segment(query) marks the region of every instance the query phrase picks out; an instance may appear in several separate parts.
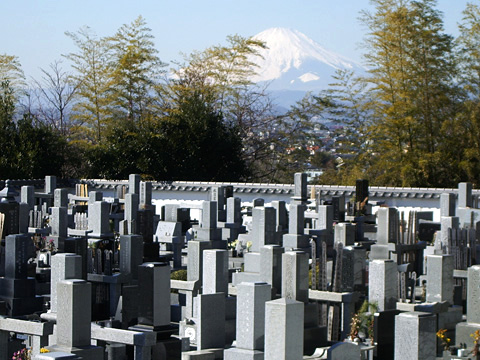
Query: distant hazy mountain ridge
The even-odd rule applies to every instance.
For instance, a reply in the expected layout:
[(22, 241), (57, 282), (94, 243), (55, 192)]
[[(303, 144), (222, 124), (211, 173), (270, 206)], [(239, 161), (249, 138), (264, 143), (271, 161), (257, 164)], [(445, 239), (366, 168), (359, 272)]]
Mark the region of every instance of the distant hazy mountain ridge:
[(254, 36), (254, 38), (265, 42), (268, 48), (260, 51), (264, 59), (258, 58), (254, 60), (259, 67), (257, 71), (258, 75), (251, 80), (258, 82), (270, 82), (269, 90), (312, 91), (324, 89), (333, 81), (331, 77), (337, 69), (352, 69), (361, 72), (365, 71), (362, 66), (347, 58), (326, 49), (299, 31), (283, 28), (271, 28)]

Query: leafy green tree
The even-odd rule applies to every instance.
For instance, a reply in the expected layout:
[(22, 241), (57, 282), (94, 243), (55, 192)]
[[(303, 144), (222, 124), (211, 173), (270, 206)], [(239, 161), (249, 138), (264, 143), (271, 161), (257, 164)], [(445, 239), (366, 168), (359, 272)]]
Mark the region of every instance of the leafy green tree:
[(47, 175), (54, 175), (60, 177), (69, 177), (69, 174), (64, 172), (65, 160), (65, 154), (68, 153), (68, 147), (66, 139), (59, 132), (44, 124), (36, 124), (34, 119), (28, 114), (24, 114), (23, 118), (17, 121), (17, 126), (16, 137), (18, 141), (15, 165), (16, 171), (16, 178), (26, 179), (30, 178), (35, 179), (41, 178)]
[(153, 38), (144, 18), (140, 16), (130, 24), (125, 24), (120, 27), (115, 35), (107, 38), (108, 44), (112, 52), (111, 62), (112, 72), (112, 80), (110, 87), (116, 118), (123, 117), (133, 122), (141, 121), (148, 117), (152, 104), (152, 94), (154, 89), (160, 82), (161, 78), (164, 73), (163, 68), (166, 64), (161, 61), (157, 54), (158, 52), (154, 45)]
[(5, 79), (0, 84), (0, 147), (2, 150), (2, 154), (0, 157), (0, 177), (3, 179), (14, 178), (14, 172), (13, 165), (15, 164), (16, 138), (15, 126), (13, 118), (14, 117), (15, 105), (14, 90), (10, 85), (10, 81)]
[(459, 25), (460, 35), (457, 39), (458, 58), (460, 59), (460, 78), (463, 91), (463, 96), (462, 107), (455, 118), (454, 117), (448, 127), (452, 135), (450, 141), (444, 146), (451, 151), (449, 153), (451, 158), (459, 167), (455, 179), (461, 181), (469, 181), (478, 186), (480, 175), (480, 47), (480, 8), (477, 4), (469, 3), (463, 13), (463, 17), (462, 21)]
[(375, 8), (375, 13), (364, 12), (362, 19), (369, 31), (366, 41), (367, 51), (365, 58), (370, 69), (367, 80), (371, 87), (371, 95), (375, 102), (371, 132), (375, 147), (374, 174), (371, 179), (373, 183), (388, 185), (419, 186), (434, 186), (448, 183), (451, 171), (441, 149), (443, 135), (442, 131), (447, 120), (455, 115), (455, 89), (454, 84), (456, 69), (452, 55), (453, 51), (452, 37), (444, 33), (441, 13), (435, 8), (436, 0), (371, 0)]
[(193, 180), (216, 181), (233, 181), (245, 175), (246, 168), (241, 158), (241, 143), (236, 129), (226, 124), (221, 115), (214, 111), (210, 104), (199, 95), (188, 92), (177, 103), (178, 109), (170, 115), (157, 121), (146, 121), (135, 124), (128, 120), (118, 121), (118, 125), (106, 136), (106, 143), (96, 147), (89, 154), (93, 172), (110, 179), (123, 179), (133, 172), (140, 173), (147, 178), (163, 180)]
[(66, 32), (66, 35), (71, 38), (77, 48), (76, 52), (70, 53), (64, 57), (70, 60), (75, 71), (72, 77), (78, 85), (72, 117), (76, 126), (73, 132), (77, 133), (81, 136), (79, 137), (98, 145), (101, 141), (108, 123), (111, 118), (111, 113), (110, 104), (112, 100), (111, 95), (109, 91), (112, 79), (113, 68), (110, 60), (111, 54), (106, 38), (98, 38), (92, 30), (88, 27), (84, 27), (75, 32)]
[(16, 100), (17, 100), (26, 86), (25, 81), (25, 77), (19, 61), (18, 57), (10, 55), (4, 54), (0, 54), (0, 81), (6, 81), (10, 82), (8, 87), (13, 90), (13, 94)]
[[(244, 180), (271, 181), (275, 173), (275, 167), (270, 164), (275, 163), (275, 154), (276, 128), (280, 120), (273, 110), (273, 104), (264, 87), (257, 86), (250, 80), (257, 70), (254, 59), (260, 55), (260, 50), (265, 48), (265, 43), (253, 39), (235, 35), (227, 37), (227, 45), (214, 46), (186, 57), (185, 62), (175, 72), (176, 78), (170, 84), (164, 97), (170, 98), (173, 105), (184, 91), (190, 91), (196, 96), (200, 95), (212, 106), (214, 111), (222, 114), (225, 122), (236, 128), (243, 144), (242, 156), (249, 169), (249, 178)], [(178, 108), (173, 107), (173, 111)]]
[(238, 130), (236, 126), (225, 122), (221, 114), (214, 110), (210, 102), (206, 101), (200, 93), (187, 92), (184, 97), (178, 98), (178, 111), (174, 113), (165, 121), (161, 122), (161, 127), (166, 138), (165, 158), (175, 162), (170, 164), (173, 179), (195, 179), (207, 181), (235, 181), (247, 175), (247, 169), (241, 156), (242, 144), (241, 139), (238, 135)]
[(64, 155), (66, 152), (66, 141), (59, 133), (48, 126), (36, 123), (30, 114), (25, 114), (21, 119), (15, 119), (15, 112), (14, 91), (7, 79), (1, 83), (0, 98), (0, 147), (2, 150), (2, 155), (0, 158), (0, 178), (5, 179), (13, 179), (40, 178), (46, 175), (54, 175), (63, 176), (67, 174), (61, 172), (64, 165)]

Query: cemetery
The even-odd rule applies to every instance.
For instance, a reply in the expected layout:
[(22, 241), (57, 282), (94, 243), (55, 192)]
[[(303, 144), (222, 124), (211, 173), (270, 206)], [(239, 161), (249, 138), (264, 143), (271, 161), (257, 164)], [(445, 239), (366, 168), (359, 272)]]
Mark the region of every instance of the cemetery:
[(263, 193), (253, 184), (201, 184), (205, 197), (198, 191), (187, 201), (183, 196), (185, 191), (193, 191), (194, 185), (166, 194), (173, 184), (155, 185), (133, 173), (128, 180), (112, 182), (65, 181), (49, 176), (41, 180), (6, 180), (0, 193), (0, 359), (162, 360), (167, 359), (197, 360), (394, 359), (480, 359), (480, 192), (473, 190), (471, 183), (459, 183), (457, 189), (421, 190), (430, 194), (426, 200), (404, 195), (409, 205), (401, 206), (402, 196), (377, 198), (366, 180), (358, 180), (348, 196), (342, 191), (327, 191), (307, 185), (307, 174), (296, 173), (291, 187), (267, 186)]

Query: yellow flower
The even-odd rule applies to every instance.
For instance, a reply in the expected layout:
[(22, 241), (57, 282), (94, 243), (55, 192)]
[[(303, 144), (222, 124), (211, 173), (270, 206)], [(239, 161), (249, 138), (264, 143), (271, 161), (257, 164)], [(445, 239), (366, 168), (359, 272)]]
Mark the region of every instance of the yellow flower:
[(49, 353), (50, 351), (49, 350), (45, 348), (41, 348), (40, 351), (40, 353)]

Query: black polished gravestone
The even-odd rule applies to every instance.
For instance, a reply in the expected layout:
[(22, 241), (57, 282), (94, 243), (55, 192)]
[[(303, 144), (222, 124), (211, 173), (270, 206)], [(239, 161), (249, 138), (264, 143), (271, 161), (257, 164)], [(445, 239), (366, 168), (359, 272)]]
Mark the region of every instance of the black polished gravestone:
[(168, 263), (154, 262), (156, 263), (144, 263), (138, 267), (139, 289), (139, 302), (138, 325), (148, 327), (154, 330), (170, 325), (170, 273), (171, 269)]
[(152, 359), (155, 353), (160, 352), (168, 359), (179, 359), (181, 356), (181, 339), (170, 336), (179, 329), (171, 325), (170, 275), (171, 269), (170, 264), (163, 262), (153, 262), (141, 264), (138, 268), (138, 320), (137, 324), (128, 328), (130, 330), (144, 332), (152, 332), (156, 333), (157, 343), (152, 349)]
[(368, 180), (356, 180), (356, 201), (359, 202), (365, 202), (366, 205), (368, 203), (369, 191), (369, 184)]
[(333, 207), (333, 220), (339, 222), (344, 222), (345, 220), (345, 196), (343, 195), (341, 196), (332, 196), (331, 204)]
[(6, 237), (5, 254), (5, 276), (0, 279), (0, 301), (5, 301), (7, 309), (7, 315), (11, 316), (28, 315), (42, 310), (43, 304), (42, 298), (35, 295), (35, 278), (28, 278), (28, 260), (33, 244), (31, 238), (26, 235), (10, 235)]
[(143, 262), (156, 262), (160, 261), (159, 253), (160, 251), (160, 244), (153, 241), (154, 227), (154, 210), (149, 209), (138, 210), (137, 215), (138, 224), (137, 226), (138, 234), (143, 237)]

